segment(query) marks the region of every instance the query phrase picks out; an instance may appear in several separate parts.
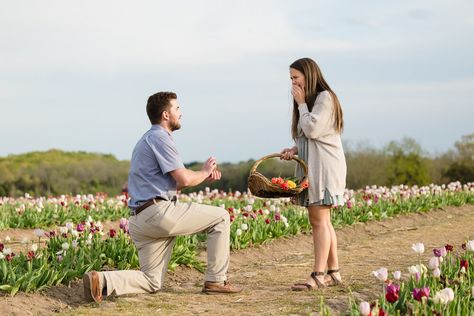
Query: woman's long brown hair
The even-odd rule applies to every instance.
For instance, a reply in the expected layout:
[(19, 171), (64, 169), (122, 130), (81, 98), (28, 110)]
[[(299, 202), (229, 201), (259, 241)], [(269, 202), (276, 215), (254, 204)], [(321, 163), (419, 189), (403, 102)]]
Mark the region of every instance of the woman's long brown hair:
[[(340, 134), (343, 130), (343, 112), (339, 101), (337, 97), (325, 80), (320, 69), (314, 60), (307, 58), (301, 58), (292, 63), (289, 67), (300, 71), (305, 76), (305, 101), (310, 112), (311, 112), (316, 100), (318, 94), (323, 91), (328, 91), (332, 97), (334, 106), (333, 110), (334, 126), (335, 130)], [(293, 100), (293, 113), (291, 133), (294, 140), (298, 136), (297, 126), (299, 119), (299, 115), (298, 104)]]

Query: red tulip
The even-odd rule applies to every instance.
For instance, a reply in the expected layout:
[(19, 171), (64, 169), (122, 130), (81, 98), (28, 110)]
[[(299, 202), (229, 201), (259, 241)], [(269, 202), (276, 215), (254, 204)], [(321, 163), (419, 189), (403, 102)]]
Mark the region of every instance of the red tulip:
[(15, 256), (15, 252), (14, 254), (13, 252), (5, 256), (6, 260), (8, 261), (12, 261)]
[(386, 300), (391, 303), (393, 303), (397, 301), (399, 297), (399, 293), (400, 287), (401, 286), (391, 283), (386, 286)]
[(110, 229), (109, 234), (111, 238), (114, 238), (117, 234), (117, 233), (114, 229)]
[(414, 289), (412, 294), (414, 299), (421, 302), (423, 297), (429, 297), (430, 291), (431, 290), (427, 287), (423, 287), (425, 288), (416, 288)]

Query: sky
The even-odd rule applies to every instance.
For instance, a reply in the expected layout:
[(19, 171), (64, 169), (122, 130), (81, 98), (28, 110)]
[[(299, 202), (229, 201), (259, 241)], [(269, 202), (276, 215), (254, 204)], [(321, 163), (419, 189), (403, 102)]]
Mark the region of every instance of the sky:
[(474, 2), (466, 0), (444, 1), (433, 0), (407, 1), (276, 1), (91, 1), (14, 1), (0, 0), (0, 156), (53, 149), (112, 154), (122, 160), (129, 160), (136, 141), (151, 127), (145, 111), (147, 97), (159, 91), (175, 91), (182, 111), (182, 128), (173, 134), (183, 162), (202, 161), (213, 155), (221, 162), (235, 162), (255, 159), (293, 145), (290, 135), (292, 100), (290, 92), (289, 64), (302, 57), (310, 57), (318, 63), (326, 80), (339, 97), (344, 111), (345, 128), (342, 138), (349, 147), (363, 142), (379, 149), (392, 140), (399, 141), (404, 137), (412, 137), (430, 154), (446, 152), (464, 135), (474, 133), (474, 18)]

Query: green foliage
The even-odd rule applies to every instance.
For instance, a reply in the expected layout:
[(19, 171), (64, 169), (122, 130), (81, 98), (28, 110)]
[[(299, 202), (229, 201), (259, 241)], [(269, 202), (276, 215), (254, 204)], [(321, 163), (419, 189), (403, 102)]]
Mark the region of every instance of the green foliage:
[(455, 156), (456, 160), (452, 162), (448, 169), (445, 172), (445, 176), (451, 179), (457, 179), (465, 183), (468, 182), (474, 181), (474, 133), (462, 137), (461, 141), (455, 143), (456, 151)]
[(25, 193), (36, 195), (56, 195), (68, 193), (72, 194), (104, 192), (111, 194), (118, 194), (126, 181), (130, 162), (117, 160), (114, 156), (110, 155), (80, 152), (65, 152), (58, 150), (50, 150), (46, 152), (33, 152), (21, 155), (11, 155), (0, 159), (0, 196), (19, 196)]
[(375, 149), (367, 143), (362, 142), (354, 146), (348, 143), (344, 144), (347, 167), (347, 175), (346, 182), (348, 188), (356, 189), (364, 187), (368, 185), (376, 184), (379, 185), (388, 185), (388, 179), (387, 166), (389, 162), (389, 157), (383, 151)]
[[(79, 152), (65, 152), (57, 150), (51, 150), (46, 152), (37, 152), (0, 158), (0, 196), (20, 196), (26, 193), (38, 196), (45, 195), (92, 193), (103, 192), (113, 195), (120, 193), (127, 180), (130, 161), (118, 161), (113, 155)], [(455, 181), (466, 183), (474, 180), (474, 134), (470, 134), (455, 143), (455, 149), (430, 158), (413, 139), (406, 138), (399, 142), (391, 142), (383, 149), (377, 149), (364, 142), (355, 145), (344, 143), (347, 165), (346, 188), (356, 189), (369, 185), (415, 184), (420, 185), (431, 183), (447, 183)], [(222, 173), (222, 180), (212, 183), (205, 183), (183, 191), (186, 193), (202, 190), (207, 186), (224, 191), (246, 191), (249, 172), (255, 161), (249, 160), (236, 163), (222, 163), (219, 167)], [(269, 178), (277, 176), (288, 177), (294, 174), (295, 162), (280, 161), (278, 158), (262, 161), (257, 170)], [(190, 169), (199, 170), (202, 165), (199, 161), (185, 165)]]
[(408, 138), (404, 138), (402, 142), (398, 143), (393, 141), (388, 144), (386, 148), (389, 157), (388, 172), (388, 181), (389, 185), (401, 184), (414, 185), (425, 185), (431, 182), (430, 181), (426, 160), (422, 156), (422, 151), (420, 145), (415, 140)]

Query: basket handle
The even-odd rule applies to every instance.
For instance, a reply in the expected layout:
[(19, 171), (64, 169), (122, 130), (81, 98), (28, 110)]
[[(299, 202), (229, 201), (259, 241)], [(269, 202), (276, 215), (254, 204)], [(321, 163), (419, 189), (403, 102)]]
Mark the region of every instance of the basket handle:
[[(255, 162), (252, 168), (251, 169), (251, 173), (254, 173), (256, 170), (259, 164), (265, 160), (272, 158), (281, 157), (281, 154), (277, 153), (273, 154), (270, 154), (261, 158)], [(293, 156), (292, 159), (293, 160), (297, 161), (302, 167), (305, 175), (304, 178), (307, 176), (307, 167), (305, 162), (299, 158), (298, 158), (295, 156)]]

